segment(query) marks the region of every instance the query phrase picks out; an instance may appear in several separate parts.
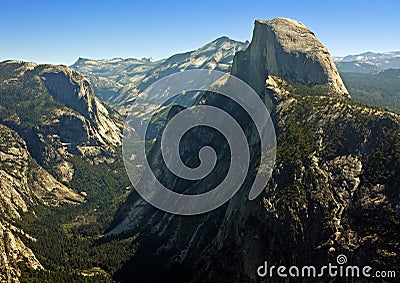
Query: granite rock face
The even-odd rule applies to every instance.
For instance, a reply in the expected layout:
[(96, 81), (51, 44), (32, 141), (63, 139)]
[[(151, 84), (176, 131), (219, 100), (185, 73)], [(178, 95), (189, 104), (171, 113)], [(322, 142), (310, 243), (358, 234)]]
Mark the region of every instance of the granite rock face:
[[(27, 143), (28, 148), (33, 157), (42, 165), (58, 163), (71, 154), (91, 156), (113, 151), (121, 142), (122, 136), (120, 124), (122, 120), (119, 115), (106, 108), (94, 94), (94, 90), (88, 79), (68, 67), (60, 65), (42, 65), (33, 63), (14, 61), (0, 62), (0, 88), (3, 98), (0, 102), (0, 107), (4, 109), (0, 117), (4, 124), (17, 131)], [(17, 96), (20, 104), (14, 103)]]
[(85, 199), (75, 191), (68, 187), (76, 172), (71, 159), (81, 157), (83, 162), (90, 162), (95, 159), (99, 162), (112, 162), (115, 150), (121, 143), (121, 136), (120, 116), (107, 108), (95, 97), (92, 86), (85, 77), (65, 66), (43, 65), (28, 62), (14, 61), (0, 62), (0, 282), (17, 282), (20, 275), (20, 264), (36, 269), (44, 268), (30, 248), (36, 240), (20, 227), (26, 213), (35, 214), (37, 208), (81, 204)]
[[(398, 240), (400, 228), (399, 208), (399, 148), (400, 117), (394, 114), (358, 105), (347, 99), (348, 94), (326, 49), (304, 25), (288, 19), (275, 19), (270, 21), (257, 21), (252, 42), (246, 51), (237, 53), (234, 59), (232, 73), (250, 84), (264, 100), (270, 99), (273, 119), (277, 135), (277, 158), (273, 175), (262, 194), (255, 201), (248, 201), (247, 197), (257, 165), (257, 147), (252, 148), (249, 175), (239, 192), (226, 204), (207, 214), (188, 217), (165, 213), (146, 203), (136, 192), (132, 193), (118, 211), (115, 223), (107, 237), (139, 235), (140, 247), (135, 256), (123, 267), (121, 279), (137, 278), (142, 281), (167, 282), (260, 282), (256, 269), (267, 260), (269, 265), (300, 266), (313, 264), (322, 265), (335, 262), (337, 254), (345, 254), (353, 264), (372, 265), (376, 268), (399, 266), (399, 251)], [(147, 157), (162, 180), (172, 185), (176, 192), (201, 193), (219, 184), (219, 178), (210, 178), (193, 184), (177, 178), (162, 165), (159, 137)], [(229, 166), (229, 157), (218, 135), (199, 129), (187, 134), (188, 142), (182, 145), (182, 152), (194, 152), (202, 145), (215, 144), (219, 146), (216, 176), (223, 176)], [(257, 145), (257, 136), (251, 134), (251, 124), (243, 111), (221, 98), (209, 100), (204, 96), (204, 104), (211, 103), (229, 112), (243, 127), (250, 145)], [(187, 165), (193, 162), (193, 155), (181, 157)], [(153, 266), (158, 266), (157, 273), (153, 272)]]
[[(22, 262), (34, 269), (42, 269), (43, 267), (29, 248), (28, 249), (29, 241), (36, 241), (20, 229), (15, 227), (14, 220), (21, 220), (21, 215), (26, 212), (34, 206), (40, 204), (50, 206), (55, 206), (61, 204), (75, 204), (83, 202), (83, 198), (78, 194), (69, 188), (59, 182), (49, 173), (35, 162), (29, 153), (25, 142), (16, 132), (3, 125), (0, 124), (0, 282), (11, 282), (18, 281), (19, 273), (18, 263)], [(25, 239), (28, 243), (24, 243), (21, 239), (20, 234)]]
[(116, 125), (109, 117), (109, 112), (95, 96), (93, 88), (89, 81), (83, 76), (67, 67), (61, 66), (50, 66), (42, 70), (40, 74), (43, 81), (49, 92), (54, 98), (57, 101), (80, 114), (86, 119), (85, 123), (87, 127), (86, 131), (90, 134), (85, 138), (97, 140), (100, 144), (117, 146), (121, 144), (121, 134), (120, 130)]
[(326, 85), (331, 90), (338, 93), (339, 95), (348, 96), (348, 92), (341, 79), (327, 48), (315, 37), (314, 33), (301, 23), (292, 19), (280, 18), (269, 20), (256, 20), (253, 34), (253, 38), (248, 48), (244, 51), (237, 52), (233, 62), (232, 70), (232, 74), (244, 80), (248, 83), (255, 89), (257, 93), (262, 93), (265, 86), (265, 81), (268, 75), (275, 75), (293, 83), (297, 83), (309, 86), (320, 85)]

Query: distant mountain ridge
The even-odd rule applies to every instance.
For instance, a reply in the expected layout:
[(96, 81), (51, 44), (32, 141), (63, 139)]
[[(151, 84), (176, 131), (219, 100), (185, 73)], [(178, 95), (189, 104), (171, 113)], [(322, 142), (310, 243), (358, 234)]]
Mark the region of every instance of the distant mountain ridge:
[(145, 58), (141, 59), (127, 58), (129, 59), (116, 58), (108, 60), (96, 60), (83, 58), (79, 58), (71, 67), (89, 78), (93, 85), (96, 95), (105, 101), (112, 101), (116, 98), (114, 96), (135, 85), (152, 69), (163, 62), (165, 60), (154, 61)]
[[(97, 96), (103, 100), (115, 106), (120, 113), (124, 114), (133, 102), (138, 94), (155, 81), (170, 74), (184, 70), (200, 68), (221, 70), (226, 72), (230, 70), (233, 62), (233, 57), (236, 52), (243, 51), (248, 46), (248, 42), (241, 42), (232, 40), (227, 37), (221, 37), (196, 50), (173, 55), (166, 59), (153, 61), (150, 57), (141, 59), (129, 58), (125, 59), (117, 58), (106, 60), (97, 60), (80, 58), (70, 67), (87, 76), (91, 82)], [(390, 69), (400, 69), (400, 51), (378, 53), (369, 52), (341, 57), (333, 57), (333, 61), (340, 73), (348, 73), (371, 74)], [(376, 101), (367, 105), (379, 107), (386, 104), (380, 97), (366, 98), (361, 99), (359, 94), (355, 93), (354, 99), (359, 102), (365, 103), (369, 101)], [(351, 87), (350, 96), (357, 86), (359, 80), (347, 79), (346, 87)], [(379, 79), (383, 76), (373, 76), (373, 79)], [(397, 107), (388, 107), (397, 111)]]
[(380, 53), (368, 52), (356, 55), (349, 55), (342, 57), (334, 57), (334, 61), (349, 92), (353, 100), (369, 106), (375, 107), (392, 111), (400, 114), (400, 51), (393, 51)]
[(333, 58), (340, 72), (370, 73), (390, 69), (400, 69), (400, 51), (393, 51), (391, 52), (378, 53), (370, 52), (366, 52), (361, 54), (353, 55), (349, 55), (342, 57), (335, 57)]
[(176, 54), (164, 60), (153, 61), (150, 59), (123, 59), (117, 58), (109, 60), (95, 60), (79, 58), (80, 59), (70, 67), (84, 75), (88, 76), (94, 87), (96, 95), (103, 100), (115, 105), (123, 113), (132, 102), (138, 93), (142, 91), (148, 86), (155, 81), (176, 72), (193, 69), (212, 69), (226, 72), (230, 70), (234, 56), (237, 51), (243, 50), (248, 46), (248, 42), (241, 42), (233, 40), (227, 37), (220, 37), (196, 50), (183, 53)]

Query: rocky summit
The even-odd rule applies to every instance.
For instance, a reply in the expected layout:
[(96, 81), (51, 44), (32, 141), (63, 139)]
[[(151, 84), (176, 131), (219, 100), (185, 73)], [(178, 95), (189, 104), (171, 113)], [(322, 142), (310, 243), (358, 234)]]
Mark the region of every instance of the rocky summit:
[(272, 20), (256, 20), (253, 34), (253, 38), (249, 46), (245, 51), (237, 52), (232, 67), (232, 74), (247, 81), (258, 93), (262, 92), (265, 85), (265, 78), (269, 75), (275, 75), (293, 83), (297, 83), (309, 86), (318, 85), (326, 85), (332, 90), (343, 96), (347, 96), (348, 92), (341, 79), (334, 63), (327, 48), (317, 39), (313, 32), (299, 22), (291, 19), (281, 18), (277, 18)]

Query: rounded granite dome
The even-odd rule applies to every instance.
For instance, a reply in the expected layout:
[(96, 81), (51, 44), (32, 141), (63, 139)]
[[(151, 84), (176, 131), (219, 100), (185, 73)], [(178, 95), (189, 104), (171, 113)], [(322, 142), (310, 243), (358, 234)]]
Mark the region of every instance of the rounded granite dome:
[(252, 41), (246, 51), (237, 53), (235, 57), (232, 69), (233, 74), (248, 82), (258, 93), (262, 92), (265, 85), (265, 80), (268, 75), (274, 75), (295, 83), (300, 83), (308, 86), (319, 85), (327, 85), (333, 91), (339, 94), (348, 97), (348, 92), (337, 70), (333, 60), (328, 50), (316, 37), (314, 33), (303, 24), (295, 20), (283, 18), (277, 18), (270, 20), (256, 20)]

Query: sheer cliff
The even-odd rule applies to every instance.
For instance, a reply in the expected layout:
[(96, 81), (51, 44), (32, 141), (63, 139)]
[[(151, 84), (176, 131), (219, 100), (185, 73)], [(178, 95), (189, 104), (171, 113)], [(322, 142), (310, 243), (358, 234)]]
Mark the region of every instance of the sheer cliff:
[[(322, 265), (333, 262), (338, 254), (346, 254), (351, 262), (371, 265), (375, 268), (398, 266), (400, 219), (399, 171), (400, 153), (399, 133), (400, 117), (395, 114), (366, 107), (351, 101), (328, 51), (303, 24), (289, 19), (275, 19), (268, 21), (256, 21), (252, 41), (245, 51), (236, 53), (231, 73), (250, 84), (265, 101), (271, 101), (272, 116), (277, 134), (277, 159), (272, 177), (261, 195), (254, 201), (247, 201), (248, 192), (259, 164), (257, 138), (250, 120), (244, 111), (225, 98), (204, 94), (202, 103), (219, 107), (231, 114), (245, 130), (252, 152), (249, 175), (239, 192), (225, 205), (207, 214), (187, 217), (165, 213), (153, 207), (134, 191), (120, 208), (108, 237), (125, 237), (139, 233), (140, 246), (136, 254), (118, 274), (118, 279), (127, 281), (134, 276), (145, 282), (258, 282), (256, 270), (265, 260), (274, 265), (309, 265), (311, 261)], [(182, 152), (196, 152), (203, 145), (211, 145), (220, 150), (214, 176), (198, 183), (189, 183), (169, 173), (161, 161), (160, 140), (156, 141), (148, 156), (163, 180), (179, 192), (199, 193), (217, 186), (229, 166), (229, 152), (218, 134), (200, 128), (188, 133), (186, 142), (182, 144)], [(185, 155), (183, 161), (193, 165), (192, 155)], [(154, 266), (158, 266), (157, 273), (152, 272)]]
[(253, 38), (248, 48), (244, 51), (238, 52), (235, 57), (232, 68), (232, 74), (248, 82), (258, 93), (262, 93), (264, 89), (266, 75), (275, 75), (293, 83), (297, 83), (308, 86), (321, 85), (325, 85), (330, 89), (342, 95), (347, 96), (348, 92), (341, 79), (334, 63), (327, 48), (315, 37), (314, 33), (301, 23), (290, 19), (282, 18), (278, 18), (271, 20), (256, 20), (253, 34)]
[(0, 85), (1, 97), (0, 106), (2, 110), (0, 114), (0, 121), (16, 131), (24, 138), (27, 143), (28, 149), (34, 158), (41, 164), (47, 164), (61, 162), (63, 158), (69, 154), (78, 154), (88, 156), (94, 156), (104, 153), (113, 151), (115, 147), (121, 144), (120, 117), (115, 113), (109, 111), (94, 95), (93, 88), (86, 78), (65, 66), (47, 65), (14, 61), (0, 62)]

